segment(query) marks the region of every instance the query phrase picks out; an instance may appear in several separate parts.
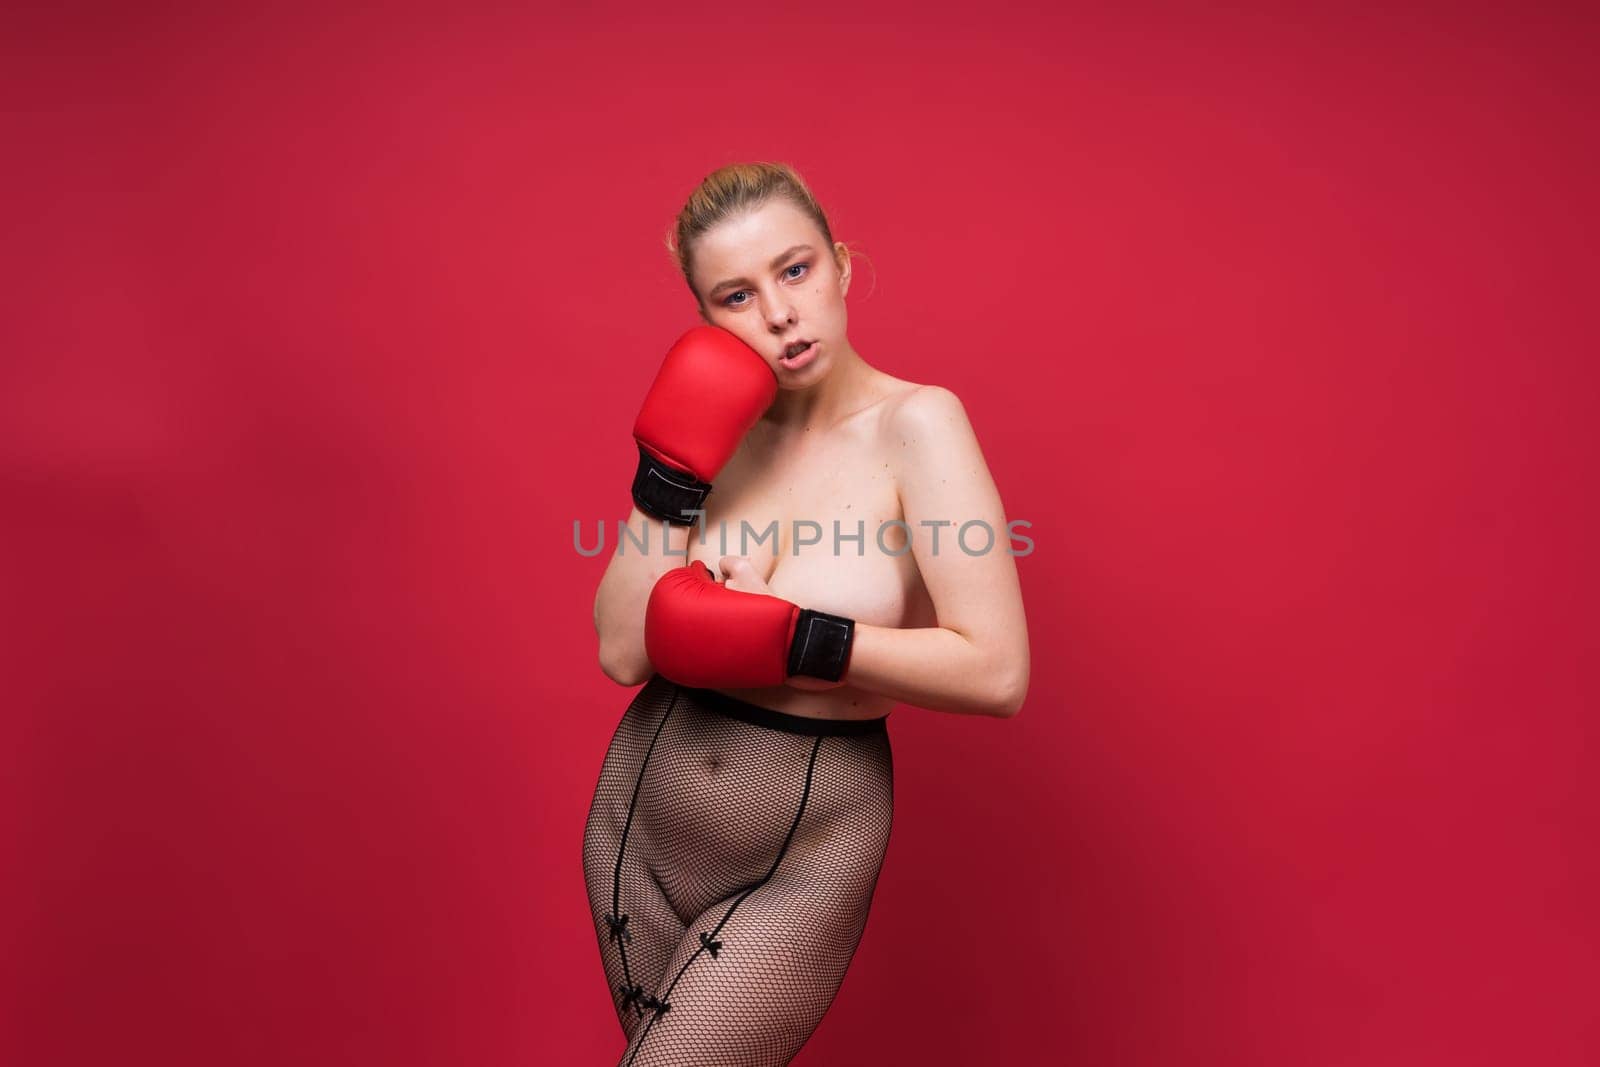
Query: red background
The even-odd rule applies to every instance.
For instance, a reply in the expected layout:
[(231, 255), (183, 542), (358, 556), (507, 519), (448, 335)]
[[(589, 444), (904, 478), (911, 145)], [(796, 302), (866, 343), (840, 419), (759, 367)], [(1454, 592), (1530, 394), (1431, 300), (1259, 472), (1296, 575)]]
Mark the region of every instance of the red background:
[(785, 159), (801, 169), (863, 259), (850, 298), (856, 347), (891, 374), (949, 386), (965, 400), (1012, 518), (1032, 521), (1036, 553), (1020, 560), (1035, 662), (1029, 704), (1015, 721), (896, 711), (897, 823), (867, 934), (839, 997), (801, 1064), (1578, 1064), (1596, 1059), (1595, 569), (1594, 372), (1595, 24), (1554, 6), (1354, 14), (1303, 7), (970, 10), (811, 4), (537, 13), (498, 6), (353, 11), (94, 9), (6, 15), (0, 480), (3, 508), (3, 1059), (13, 1064), (603, 1064), (622, 1049), (580, 883), (581, 827), (606, 743), (631, 694), (599, 674), (589, 610), (604, 561), (575, 554), (571, 529), (626, 514), (633, 413), (666, 343), (694, 319), (660, 237), (696, 180), (734, 159)]

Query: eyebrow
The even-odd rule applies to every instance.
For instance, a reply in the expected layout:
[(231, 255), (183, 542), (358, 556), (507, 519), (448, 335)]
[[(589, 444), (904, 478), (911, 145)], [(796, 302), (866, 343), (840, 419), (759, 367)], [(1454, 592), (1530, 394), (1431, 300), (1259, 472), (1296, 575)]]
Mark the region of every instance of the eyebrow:
[[(770, 265), (770, 269), (776, 270), (783, 262), (799, 252), (812, 251), (812, 246), (805, 244), (798, 244), (786, 250), (775, 258)], [(746, 278), (736, 278), (723, 281), (712, 287), (708, 295), (714, 297), (725, 289), (736, 286), (741, 286), (753, 284)]]

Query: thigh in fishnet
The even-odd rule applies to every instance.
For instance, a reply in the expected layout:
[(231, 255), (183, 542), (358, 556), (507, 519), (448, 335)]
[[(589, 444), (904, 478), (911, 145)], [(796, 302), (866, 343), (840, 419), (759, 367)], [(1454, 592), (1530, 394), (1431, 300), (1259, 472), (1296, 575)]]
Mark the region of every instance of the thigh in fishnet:
[[(768, 882), (738, 906), (713, 939), (701, 940), (700, 931), (716, 927), (721, 914), (709, 913), (693, 924), (669, 962), (658, 1000), (668, 1006), (665, 1012), (646, 1010), (621, 1062), (629, 1067), (653, 1065), (698, 1065), (702, 1067), (780, 1067), (790, 1062), (817, 1027), (837, 993), (860, 938), (860, 929), (848, 912), (827, 914), (804, 888)], [(707, 944), (719, 946), (714, 956)]]
[[(601, 952), (602, 965), (625, 1038), (635, 1033), (648, 1001), (648, 994), (662, 987), (670, 961), (688, 929), (653, 878), (644, 870), (638, 857), (625, 857), (622, 883), (627, 889), (613, 911), (611, 872), (607, 867), (602, 876), (587, 878), (590, 907)], [(593, 852), (586, 845), (586, 855), (616, 856), (618, 841), (601, 836), (595, 839)]]
[(770, 879), (710, 908), (694, 920), (674, 952), (620, 1063), (629, 1067), (653, 1065), (740, 1067), (780, 1067), (790, 1062), (818, 1026), (837, 993), (862, 936), (888, 839), (891, 815), (886, 807), (863, 809), (859, 818), (831, 824), (824, 833), (798, 833)]
[(685, 933), (685, 923), (669, 902), (648, 866), (636, 805), (642, 771), (655, 756), (670, 709), (670, 700), (660, 698), (658, 686), (643, 689), (621, 720), (605, 756), (584, 831), (583, 860), (586, 889), (607, 983), (625, 1038), (634, 1032), (644, 994), (658, 987), (674, 949)]

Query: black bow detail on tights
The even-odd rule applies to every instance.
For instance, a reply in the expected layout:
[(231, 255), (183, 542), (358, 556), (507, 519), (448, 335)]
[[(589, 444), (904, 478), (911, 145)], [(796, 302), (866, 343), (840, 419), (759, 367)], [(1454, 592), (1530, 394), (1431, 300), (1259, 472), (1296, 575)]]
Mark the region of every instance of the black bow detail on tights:
[(647, 994), (641, 999), (641, 1004), (644, 1011), (653, 1011), (657, 1017), (665, 1013), (671, 1009), (670, 1003), (659, 1000), (652, 995)]
[(719, 940), (714, 940), (711, 934), (704, 932), (700, 932), (699, 937), (700, 943), (704, 948), (708, 949), (713, 958), (717, 958), (723, 942)]
[(610, 929), (609, 941), (632, 941), (632, 934), (626, 927), (629, 919), (628, 915), (617, 916), (608, 914), (604, 918)]
[(638, 985), (630, 985), (625, 983), (618, 988), (622, 995), (621, 1008), (625, 1010), (636, 1003), (644, 994), (643, 988)]

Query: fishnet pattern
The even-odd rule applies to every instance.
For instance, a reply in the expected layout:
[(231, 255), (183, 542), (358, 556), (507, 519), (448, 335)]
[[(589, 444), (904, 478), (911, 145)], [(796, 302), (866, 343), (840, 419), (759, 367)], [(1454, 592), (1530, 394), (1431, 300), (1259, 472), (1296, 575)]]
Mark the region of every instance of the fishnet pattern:
[(892, 754), (886, 730), (847, 736), (804, 736), (730, 718), (703, 704), (690, 692), (657, 675), (639, 691), (623, 716), (605, 756), (585, 829), (583, 852), (586, 883), (603, 965), (627, 1043), (621, 1066), (766, 1067), (788, 1064), (817, 1027), (840, 986), (862, 935), (890, 835), (893, 809)]

